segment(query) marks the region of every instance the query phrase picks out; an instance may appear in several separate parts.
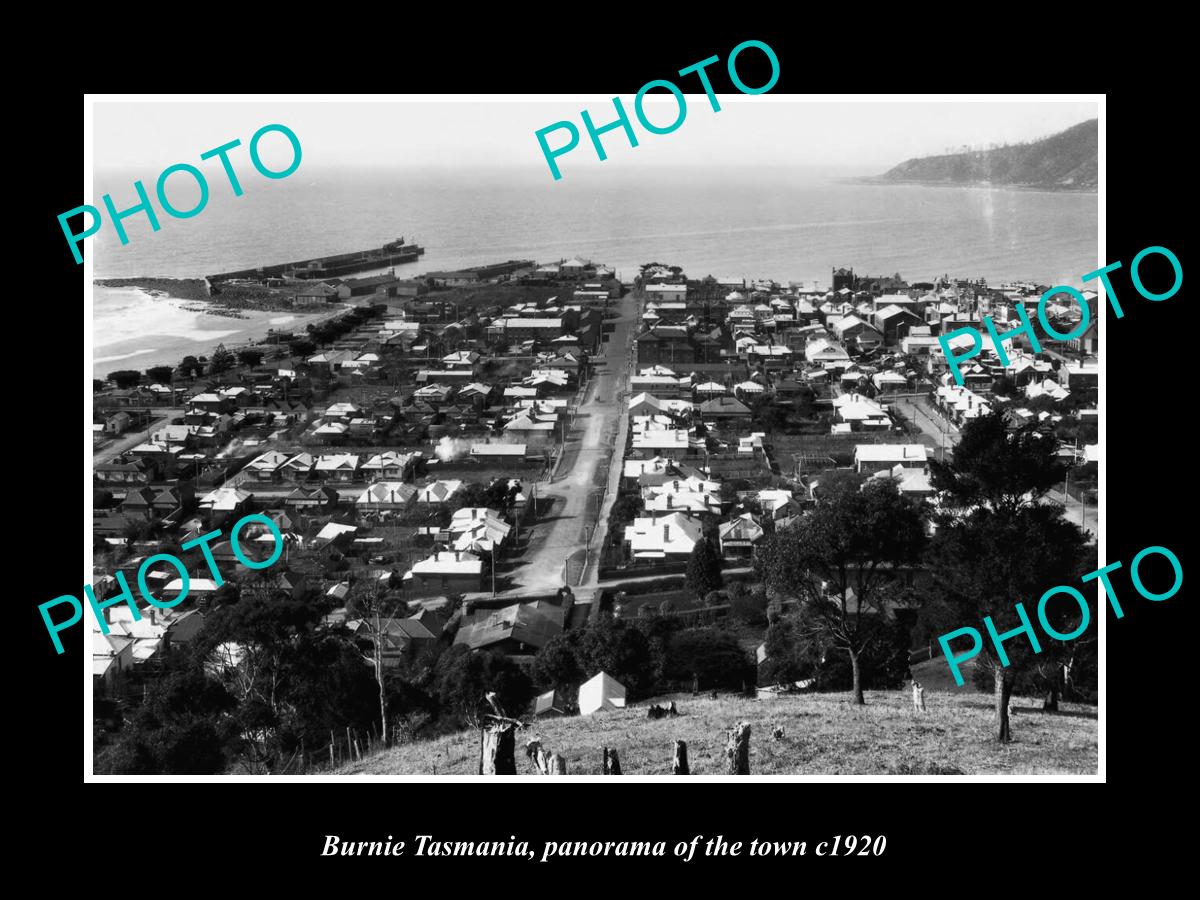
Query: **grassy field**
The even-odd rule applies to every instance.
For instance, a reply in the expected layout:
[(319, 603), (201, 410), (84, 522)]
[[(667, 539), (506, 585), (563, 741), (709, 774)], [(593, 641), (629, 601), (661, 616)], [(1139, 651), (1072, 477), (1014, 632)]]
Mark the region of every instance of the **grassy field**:
[[(989, 697), (978, 694), (926, 694), (928, 713), (914, 715), (909, 692), (867, 692), (865, 708), (852, 705), (848, 694), (807, 694), (761, 702), (734, 697), (694, 698), (688, 693), (654, 699), (656, 703), (674, 700), (681, 715), (673, 719), (647, 720), (647, 702), (626, 709), (538, 722), (520, 731), (517, 737), (518, 772), (535, 774), (522, 751), (526, 741), (536, 737), (546, 749), (567, 756), (569, 774), (600, 774), (602, 747), (617, 748), (626, 775), (670, 774), (673, 739), (686, 740), (693, 775), (723, 774), (725, 731), (739, 720), (751, 723), (751, 773), (765, 775), (852, 774), (1095, 774), (1098, 765), (1096, 708), (1066, 703), (1058, 715), (1044, 713), (1032, 698), (1014, 698), (1013, 743), (1003, 747), (990, 740), (992, 716)], [(437, 739), (406, 745), (339, 769), (336, 773), (471, 775), (478, 773), (479, 733), (467, 731)], [(770, 738), (775, 724), (785, 728), (781, 741)]]

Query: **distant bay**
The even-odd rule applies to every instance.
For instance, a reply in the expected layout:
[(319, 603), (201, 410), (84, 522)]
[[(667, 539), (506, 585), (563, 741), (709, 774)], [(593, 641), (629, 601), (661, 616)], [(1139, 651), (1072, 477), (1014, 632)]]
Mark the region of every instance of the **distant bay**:
[[(153, 233), (143, 217), (126, 220), (130, 243), (122, 247), (107, 226), (93, 239), (96, 278), (147, 276), (186, 277), (374, 247), (401, 236), (427, 247), (419, 262), (396, 268), (400, 277), (513, 258), (543, 261), (578, 255), (613, 265), (624, 280), (632, 279), (641, 263), (655, 261), (683, 266), (691, 277), (713, 275), (829, 283), (831, 268), (845, 265), (865, 274), (900, 274), (913, 281), (941, 275), (1078, 284), (1079, 275), (1105, 263), (1096, 255), (1097, 194), (963, 187), (850, 183), (847, 179), (874, 173), (842, 170), (651, 170), (613, 161), (611, 168), (561, 180), (517, 178), (503, 171), (407, 170), (307, 171), (277, 182), (259, 184), (238, 199), (214, 189), (205, 214), (186, 221), (163, 217), (161, 230)], [(194, 311), (195, 305), (97, 287), (94, 326), (96, 373), (177, 361), (185, 352), (205, 353), (221, 340), (236, 343), (265, 330), (285, 313), (249, 313), (249, 320), (209, 316)], [(96, 197), (110, 190), (120, 208), (141, 172), (97, 172)], [(278, 326), (303, 328), (304, 316)]]

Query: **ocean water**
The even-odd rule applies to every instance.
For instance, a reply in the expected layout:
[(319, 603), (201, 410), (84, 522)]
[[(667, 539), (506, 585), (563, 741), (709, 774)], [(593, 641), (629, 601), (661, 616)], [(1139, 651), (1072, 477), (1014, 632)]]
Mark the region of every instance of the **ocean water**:
[[(548, 261), (577, 255), (614, 266), (623, 279), (632, 279), (641, 263), (653, 261), (682, 266), (689, 275), (764, 277), (827, 286), (833, 267), (852, 266), (858, 273), (900, 274), (912, 281), (941, 275), (1080, 284), (1079, 276), (1105, 263), (1096, 254), (1098, 195), (972, 188), (852, 184), (839, 179), (868, 172), (832, 169), (652, 171), (612, 160), (606, 168), (561, 179), (517, 177), (502, 170), (303, 170), (283, 180), (243, 179), (246, 195), (236, 199), (214, 178), (208, 207), (192, 219), (161, 218), (161, 231), (153, 232), (143, 215), (126, 220), (130, 243), (122, 247), (107, 224), (89, 243), (97, 278), (157, 275), (187, 277), (373, 247), (402, 236), (427, 248), (418, 262), (396, 268), (400, 277), (514, 258)], [(264, 332), (278, 313), (238, 320), (202, 315), (136, 292), (96, 289), (93, 349), (98, 372), (165, 362)], [(118, 208), (135, 203), (131, 182), (148, 174), (109, 171), (96, 174), (96, 196), (110, 191)], [(172, 183), (172, 201), (186, 209), (190, 199)]]

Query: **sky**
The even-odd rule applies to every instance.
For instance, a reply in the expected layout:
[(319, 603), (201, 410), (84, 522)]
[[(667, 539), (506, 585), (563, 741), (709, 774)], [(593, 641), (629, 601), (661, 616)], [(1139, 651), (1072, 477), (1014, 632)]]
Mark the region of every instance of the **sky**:
[[(201, 153), (238, 138), (243, 144), (230, 155), (239, 172), (250, 167), (246, 146), (256, 130), (265, 124), (282, 123), (295, 131), (303, 149), (302, 165), (305, 169), (402, 167), (501, 168), (516, 176), (552, 177), (534, 132), (560, 121), (572, 121), (581, 133), (578, 147), (556, 159), (564, 178), (601, 166), (581, 120), (580, 110), (587, 109), (597, 127), (616, 119), (611, 96), (588, 95), (523, 98), (511, 101), (404, 98), (392, 100), (301, 102), (289, 99), (192, 101), (185, 97), (136, 102), (131, 98), (95, 98), (93, 129), (95, 169), (137, 170), (141, 177), (153, 179), (168, 166), (182, 161), (219, 174), (219, 161), (200, 162)], [(650, 134), (636, 121), (632, 96), (621, 96), (640, 144), (634, 149), (619, 127), (601, 137), (609, 158), (640, 169), (751, 167), (819, 167), (880, 173), (908, 158), (946, 152), (969, 146), (1026, 141), (1052, 134), (1097, 115), (1096, 102), (929, 102), (817, 102), (794, 95), (717, 95), (722, 110), (714, 113), (705, 94), (686, 95), (687, 115), (677, 130), (665, 135)], [(283, 169), (291, 156), (284, 136), (271, 133), (260, 144), (266, 165)], [(661, 100), (646, 100), (645, 111), (651, 122), (665, 127), (679, 114), (672, 96), (658, 91)], [(565, 129), (546, 136), (553, 149), (569, 138)]]

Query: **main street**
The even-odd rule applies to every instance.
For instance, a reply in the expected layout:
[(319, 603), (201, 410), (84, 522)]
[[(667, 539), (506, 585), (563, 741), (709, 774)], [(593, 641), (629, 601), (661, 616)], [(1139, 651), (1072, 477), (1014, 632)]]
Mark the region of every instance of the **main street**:
[[(603, 541), (604, 523), (616, 494), (615, 487), (620, 474), (627, 422), (624, 412), (631, 354), (631, 342), (637, 317), (637, 301), (629, 294), (614, 305), (620, 318), (605, 320), (614, 326), (600, 356), (594, 359), (595, 370), (579, 404), (562, 455), (550, 481), (536, 483), (539, 506), (549, 499), (554, 501), (548, 515), (535, 523), (526, 550), (511, 572), (509, 586), (497, 596), (515, 597), (523, 594), (553, 591), (569, 580), (574, 589), (583, 571), (583, 585), (595, 584), (595, 557)], [(612, 460), (607, 473), (601, 468)]]

